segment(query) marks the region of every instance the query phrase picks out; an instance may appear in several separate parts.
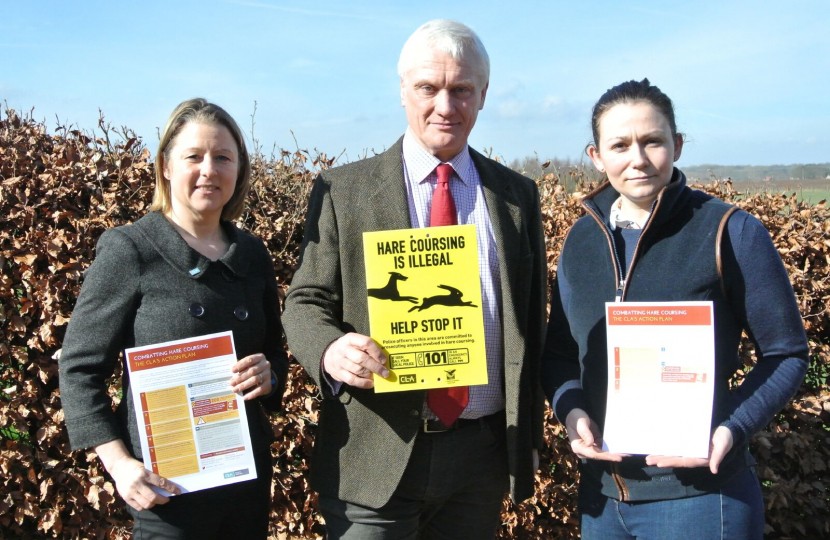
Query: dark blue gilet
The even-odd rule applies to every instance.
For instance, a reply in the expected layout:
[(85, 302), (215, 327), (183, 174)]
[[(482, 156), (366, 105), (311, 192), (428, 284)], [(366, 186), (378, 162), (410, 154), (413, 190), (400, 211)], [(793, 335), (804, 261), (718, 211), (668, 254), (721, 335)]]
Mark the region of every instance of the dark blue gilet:
[[(567, 239), (567, 258), (557, 271), (573, 286), (570, 301), (564, 307), (573, 337), (578, 345), (587, 412), (602, 428), (605, 417), (607, 380), (607, 357), (604, 303), (621, 296), (623, 301), (713, 301), (715, 317), (716, 372), (712, 427), (718, 426), (738, 404), (729, 404), (729, 381), (739, 366), (738, 349), (742, 328), (734, 317), (723, 292), (716, 259), (717, 234), (720, 222), (731, 206), (717, 199), (687, 187), (683, 173), (676, 169), (671, 183), (660, 193), (648, 222), (644, 227), (626, 275), (620, 277), (621, 269), (608, 222), (609, 210), (620, 195), (606, 183), (588, 196), (583, 203), (588, 214), (575, 224)], [(680, 498), (715, 490), (752, 461), (745, 448), (736, 448), (730, 452), (716, 476), (704, 468), (686, 469), (669, 469), (646, 466), (642, 456), (633, 456), (617, 466), (589, 459), (583, 467), (583, 481), (600, 481), (604, 495), (623, 500), (647, 500)]]

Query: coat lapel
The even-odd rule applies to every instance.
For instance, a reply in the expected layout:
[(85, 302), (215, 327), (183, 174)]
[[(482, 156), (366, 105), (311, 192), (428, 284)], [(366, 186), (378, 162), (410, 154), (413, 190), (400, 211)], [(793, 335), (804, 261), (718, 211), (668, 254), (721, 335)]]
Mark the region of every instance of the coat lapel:
[(373, 169), (369, 170), (367, 180), (369, 186), (370, 194), (367, 200), (366, 211), (370, 213), (368, 220), (372, 225), (373, 230), (388, 230), (410, 228), (411, 224), (406, 191), (402, 159), (402, 146), (403, 136), (392, 147), (378, 156)]
[(499, 257), (505, 371), (505, 390), (508, 403), (517, 401), (519, 392), (520, 365), (524, 354), (524, 341), (516, 308), (525, 304), (526, 287), (520, 278), (521, 267), (529, 262), (522, 258), (522, 212), (513, 188), (506, 176), (497, 169), (491, 161), (475, 151), (470, 150), (481, 180), (497, 246)]
[[(471, 154), (480, 177), (498, 249), (500, 269), (502, 276), (502, 295), (512, 295), (512, 288), (509, 284), (515, 283), (516, 270), (515, 265), (507, 263), (520, 260), (522, 220), (521, 210), (510, 184), (503, 175), (498, 172), (489, 160), (477, 152), (471, 149)], [(510, 305), (511, 296), (503, 296), (503, 305)]]

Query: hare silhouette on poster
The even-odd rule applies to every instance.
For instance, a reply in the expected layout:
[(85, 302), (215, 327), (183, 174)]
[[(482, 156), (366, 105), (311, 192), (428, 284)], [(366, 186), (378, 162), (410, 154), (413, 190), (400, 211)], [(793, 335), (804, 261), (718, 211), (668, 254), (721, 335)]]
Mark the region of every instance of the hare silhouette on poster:
[(437, 295), (423, 298), (421, 305), (412, 307), (408, 312), (411, 312), (417, 309), (419, 312), (436, 305), (440, 305), (452, 307), (479, 307), (471, 302), (462, 300), (463, 293), (459, 290), (450, 286), (441, 284), (437, 286), (450, 292), (449, 294)]

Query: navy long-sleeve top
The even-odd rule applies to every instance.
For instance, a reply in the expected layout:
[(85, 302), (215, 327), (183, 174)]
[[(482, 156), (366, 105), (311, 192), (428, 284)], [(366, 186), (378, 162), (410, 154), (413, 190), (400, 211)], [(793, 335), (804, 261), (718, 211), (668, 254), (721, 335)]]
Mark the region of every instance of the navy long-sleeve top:
[[(745, 321), (744, 330), (763, 356), (735, 392), (739, 394), (741, 403), (723, 424), (731, 430), (734, 439), (733, 446), (738, 447), (763, 428), (794, 394), (802, 381), (807, 368), (806, 342), (799, 312), (786, 271), (765, 227), (747, 212), (737, 212), (729, 218), (723, 241), (723, 274), (728, 290), (735, 294), (730, 299), (730, 305), (738, 321)], [(617, 229), (612, 232), (624, 273), (630, 265), (642, 229)]]
[[(730, 311), (756, 347), (757, 362), (738, 387), (731, 390), (730, 405), (738, 404), (721, 424), (728, 427), (733, 435), (735, 449), (745, 444), (753, 434), (761, 430), (795, 393), (802, 381), (808, 366), (809, 350), (798, 307), (787, 273), (768, 232), (758, 220), (746, 212), (738, 211), (729, 217), (722, 241), (722, 271)], [(606, 392), (605, 388), (599, 389), (583, 388), (582, 372), (584, 368), (577, 345), (571, 336), (566, 307), (572, 302), (611, 301), (611, 298), (597, 298), (597, 284), (572, 274), (572, 281), (567, 278), (570, 260), (581, 257), (585, 247), (568, 236), (560, 256), (543, 361), (543, 386), (556, 415), (563, 423), (569, 412), (575, 408), (587, 409), (585, 392)], [(635, 245), (642, 230), (618, 229), (611, 233), (624, 276), (632, 260)], [(616, 198), (616, 192), (609, 188), (602, 195), (607, 206)], [(690, 191), (685, 185), (685, 178), (677, 171), (679, 189)], [(596, 210), (602, 215), (602, 203), (597, 202)], [(676, 272), (672, 267), (666, 267), (664, 272)], [(708, 196), (694, 192), (700, 198)]]

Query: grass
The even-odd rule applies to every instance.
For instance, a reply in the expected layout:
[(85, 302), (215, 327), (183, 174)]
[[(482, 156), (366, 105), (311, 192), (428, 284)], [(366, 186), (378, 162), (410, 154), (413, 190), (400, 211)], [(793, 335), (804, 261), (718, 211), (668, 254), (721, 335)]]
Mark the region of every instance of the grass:
[[(733, 181), (732, 185), (734, 189), (745, 196), (763, 193), (790, 195), (795, 194), (799, 202), (803, 201), (814, 206), (823, 200), (830, 201), (830, 178), (798, 179), (794, 178), (789, 180), (774, 180), (770, 181), (754, 180), (747, 180)], [(713, 176), (707, 177), (690, 177), (691, 184), (698, 183), (705, 184), (717, 178)]]
[(800, 191), (796, 191), (798, 194), (799, 201), (805, 201), (811, 204), (816, 204), (823, 200), (830, 200), (830, 189), (818, 189), (806, 188)]
[(750, 193), (784, 193), (788, 195), (795, 193), (799, 201), (804, 201), (810, 204), (817, 204), (823, 200), (830, 200), (830, 180), (806, 180), (802, 181), (795, 180), (788, 182), (735, 182), (732, 186), (741, 191), (746, 191)]

